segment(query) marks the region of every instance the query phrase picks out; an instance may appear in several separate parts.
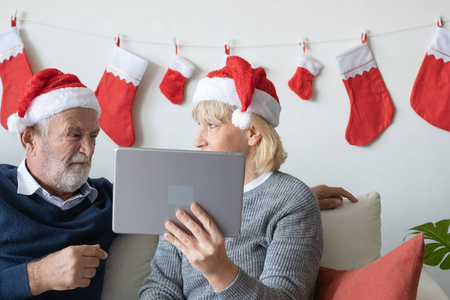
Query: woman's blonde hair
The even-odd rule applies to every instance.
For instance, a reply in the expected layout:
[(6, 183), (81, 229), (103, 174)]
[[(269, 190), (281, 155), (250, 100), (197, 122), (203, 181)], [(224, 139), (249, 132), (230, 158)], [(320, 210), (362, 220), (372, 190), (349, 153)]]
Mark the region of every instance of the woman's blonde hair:
[[(284, 149), (280, 137), (274, 127), (262, 117), (254, 113), (250, 112), (252, 121), (251, 124), (261, 135), (261, 140), (256, 146), (256, 152), (254, 161), (256, 166), (256, 171), (261, 174), (268, 171), (278, 170), (287, 158), (287, 154)], [(227, 104), (217, 101), (199, 101), (194, 107), (192, 111), (192, 117), (198, 121), (197, 114), (201, 114), (203, 120), (202, 121), (214, 123), (221, 123), (226, 118), (231, 118), (232, 112), (238, 108), (238, 107)]]

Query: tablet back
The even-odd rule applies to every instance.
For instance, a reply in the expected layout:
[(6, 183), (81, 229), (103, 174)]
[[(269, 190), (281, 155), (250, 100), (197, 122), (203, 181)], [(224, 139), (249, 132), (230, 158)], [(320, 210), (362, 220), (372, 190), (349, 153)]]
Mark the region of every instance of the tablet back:
[(198, 151), (133, 148), (116, 148), (114, 158), (113, 217), (113, 231), (117, 233), (152, 234), (162, 234), (167, 231), (164, 226), (166, 221), (170, 220), (187, 230), (175, 217), (175, 213), (178, 209), (182, 209), (193, 216), (190, 207), (191, 203), (196, 202), (212, 217), (225, 237), (234, 237), (239, 235), (241, 224), (245, 161), (245, 155), (238, 153), (229, 153)]

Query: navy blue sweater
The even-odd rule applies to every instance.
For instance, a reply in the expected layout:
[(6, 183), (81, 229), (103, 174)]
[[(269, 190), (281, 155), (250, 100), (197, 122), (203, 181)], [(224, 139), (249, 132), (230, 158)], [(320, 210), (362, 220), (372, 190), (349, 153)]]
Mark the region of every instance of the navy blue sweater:
[[(71, 245), (98, 244), (107, 252), (115, 236), (111, 229), (112, 219), (112, 185), (107, 179), (88, 179), (89, 185), (99, 191), (97, 199), (92, 203), (86, 198), (79, 205), (64, 211), (35, 194), (27, 196), (17, 194), (17, 167), (0, 164), (0, 299), (26, 299), (32, 296), (29, 291), (26, 270), (26, 264)], [(32, 299), (100, 299), (104, 275), (105, 261), (102, 260), (96, 274), (89, 287), (60, 292), (56, 291), (49, 291)]]

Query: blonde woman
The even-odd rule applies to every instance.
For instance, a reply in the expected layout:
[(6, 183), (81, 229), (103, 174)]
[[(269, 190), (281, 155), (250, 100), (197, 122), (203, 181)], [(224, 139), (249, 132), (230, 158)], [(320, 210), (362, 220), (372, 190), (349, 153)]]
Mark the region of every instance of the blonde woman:
[(318, 201), (312, 190), (297, 178), (278, 171), (287, 156), (275, 127), (278, 125), (281, 108), (273, 85), (267, 78), (263, 68), (252, 68), (248, 62), (238, 56), (229, 56), (224, 68), (210, 73), (199, 82), (194, 98), (193, 116), (200, 126), (194, 145), (204, 151), (240, 152), (246, 154), (245, 182), (241, 234), (235, 238), (224, 238), (212, 219), (196, 203), (191, 206), (192, 213), (201, 221), (199, 225), (183, 211), (177, 212), (177, 217), (191, 232), (185, 232), (170, 221), (166, 223), (167, 234), (160, 238), (158, 248), (151, 264), (151, 273), (145, 280), (139, 294), (139, 299), (313, 299), (315, 282), (318, 272), (323, 247), (321, 222)]

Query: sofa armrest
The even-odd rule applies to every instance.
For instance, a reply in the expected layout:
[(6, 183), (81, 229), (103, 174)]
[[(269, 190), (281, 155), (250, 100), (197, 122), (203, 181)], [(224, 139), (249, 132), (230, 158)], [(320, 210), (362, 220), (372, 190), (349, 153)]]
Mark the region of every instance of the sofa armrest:
[(108, 257), (105, 269), (105, 275), (102, 294), (102, 299), (106, 300), (125, 299), (137, 299), (137, 293), (142, 284), (143, 280), (147, 277), (150, 271), (150, 262), (156, 250), (158, 243), (158, 235), (152, 235), (122, 234), (118, 236), (113, 242), (108, 252)]
[(321, 266), (336, 269), (347, 270), (364, 266), (380, 257), (381, 245), (381, 204), (379, 192), (371, 192), (357, 197), (359, 201), (355, 204), (345, 199), (340, 207), (328, 210), (322, 210), (321, 215), (323, 228), (324, 248), (322, 257)]
[(449, 300), (445, 293), (442, 289), (427, 270), (424, 266), (421, 272), (421, 276), (419, 282), (417, 297), (417, 300), (427, 300), (431, 299), (436, 300)]

